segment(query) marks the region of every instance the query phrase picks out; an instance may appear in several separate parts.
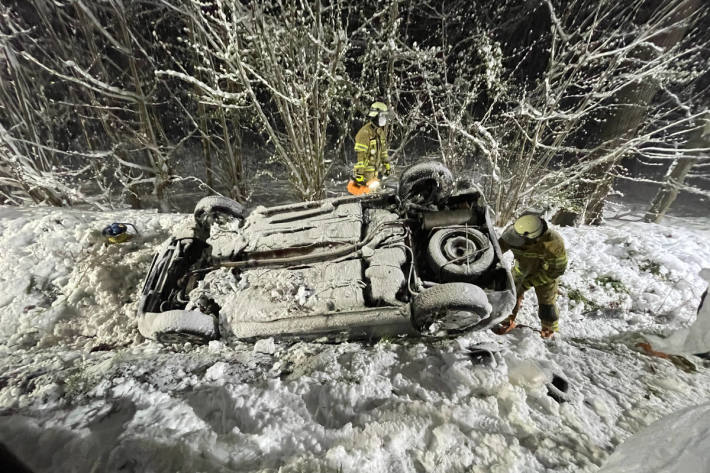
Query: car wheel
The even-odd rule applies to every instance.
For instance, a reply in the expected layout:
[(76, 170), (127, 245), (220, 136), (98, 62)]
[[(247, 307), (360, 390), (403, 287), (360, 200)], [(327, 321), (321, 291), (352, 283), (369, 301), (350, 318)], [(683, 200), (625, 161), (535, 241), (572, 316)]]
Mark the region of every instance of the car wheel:
[(422, 333), (430, 333), (442, 330), (455, 332), (466, 330), (490, 315), (492, 308), (484, 291), (479, 287), (472, 284), (456, 282), (437, 285), (426, 289), (414, 297), (411, 306), (411, 322), (415, 329)]
[(420, 163), (410, 167), (403, 172), (400, 178), (399, 183), (398, 195), (402, 203), (412, 203), (422, 205), (434, 204), (445, 200), (451, 195), (453, 188), (453, 177), (449, 169), (439, 162), (432, 161)]
[(429, 266), (441, 280), (447, 281), (476, 278), (485, 272), (491, 265), (495, 256), (494, 248), (485, 234), (473, 228), (445, 228), (435, 232), (429, 241), (427, 249), (427, 255)]
[(215, 317), (198, 311), (178, 310), (171, 310), (164, 312), (151, 314), (152, 318), (150, 325), (150, 337), (164, 344), (181, 344), (187, 342), (194, 344), (205, 344), (212, 340), (216, 339), (218, 335), (217, 321)]
[(244, 206), (234, 200), (221, 196), (209, 196), (201, 199), (197, 204), (194, 211), (194, 216), (197, 226), (200, 230), (205, 231), (209, 234), (209, 230), (213, 223), (217, 221), (237, 218), (241, 219), (245, 218), (246, 212)]

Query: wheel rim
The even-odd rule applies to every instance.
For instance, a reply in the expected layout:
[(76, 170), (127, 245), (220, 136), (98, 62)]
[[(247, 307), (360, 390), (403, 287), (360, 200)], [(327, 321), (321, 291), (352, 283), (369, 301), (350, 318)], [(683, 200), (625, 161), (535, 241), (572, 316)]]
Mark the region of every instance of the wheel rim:
[(475, 260), (480, 253), (481, 247), (478, 241), (469, 234), (465, 233), (457, 233), (450, 236), (443, 241), (441, 245), (442, 253), (451, 264), (468, 264)]
[(167, 345), (178, 344), (183, 344), (188, 342), (194, 344), (206, 344), (209, 338), (204, 335), (186, 332), (163, 332), (156, 336), (157, 340), (162, 343)]
[(475, 241), (463, 235), (456, 235), (450, 238), (449, 238), (443, 243), (442, 251), (446, 257), (450, 260), (467, 257), (475, 254), (478, 249), (478, 246)]
[(436, 313), (432, 313), (424, 322), (420, 328), (419, 326), (420, 331), (434, 333), (442, 330), (455, 332), (456, 331), (462, 331), (472, 326), (480, 320), (479, 315), (469, 310), (457, 309), (444, 309)]
[(449, 330), (463, 330), (475, 324), (478, 321), (471, 318), (478, 318), (477, 314), (470, 311), (464, 310), (448, 309), (440, 317), (438, 321), (442, 328)]
[(429, 177), (418, 182), (414, 185), (412, 187), (404, 199), (409, 200), (416, 203), (423, 204), (433, 203), (436, 199), (437, 182)]
[(238, 219), (241, 220), (241, 216), (236, 214), (234, 211), (228, 208), (218, 207), (214, 207), (206, 211), (202, 209), (193, 214), (197, 224), (206, 228), (210, 227), (215, 223), (222, 225), (234, 219)]

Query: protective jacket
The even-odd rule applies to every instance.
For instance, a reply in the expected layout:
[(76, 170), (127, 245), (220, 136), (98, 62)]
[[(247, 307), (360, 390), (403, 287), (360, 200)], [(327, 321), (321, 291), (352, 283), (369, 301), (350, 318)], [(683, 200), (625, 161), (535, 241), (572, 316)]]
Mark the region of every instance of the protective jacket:
[(384, 127), (377, 127), (369, 120), (356, 134), (354, 147), (357, 157), (356, 172), (358, 168), (364, 168), (373, 167), (375, 172), (380, 172), (389, 171), (389, 164), (385, 132)]
[(543, 286), (553, 282), (564, 273), (567, 265), (567, 256), (563, 239), (559, 233), (552, 229), (548, 229), (543, 235), (531, 242), (520, 247), (514, 247), (510, 245), (501, 238), (499, 243), (503, 252), (511, 250), (515, 257), (515, 265), (513, 269), (513, 276), (523, 291), (533, 287)]

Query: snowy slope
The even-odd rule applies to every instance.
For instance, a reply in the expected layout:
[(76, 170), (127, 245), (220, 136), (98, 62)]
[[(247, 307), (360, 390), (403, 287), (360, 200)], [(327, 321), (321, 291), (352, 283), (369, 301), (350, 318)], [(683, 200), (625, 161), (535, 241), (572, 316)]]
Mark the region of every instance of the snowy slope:
[[(157, 244), (191, 216), (129, 211), (103, 214), (73, 210), (0, 208), (0, 440), (37, 472), (105, 471), (422, 472), (469, 472), (596, 471), (623, 441), (666, 414), (705, 403), (710, 394), (710, 372), (699, 358), (687, 357), (694, 365), (645, 356), (634, 346), (648, 333), (666, 335), (693, 322), (704, 283), (696, 274), (710, 259), (707, 226), (689, 228), (621, 222), (602, 227), (561, 228), (569, 248), (570, 268), (561, 281), (561, 336), (544, 342), (537, 333), (524, 327), (502, 338), (486, 331), (447, 340), (392, 339), (370, 344), (352, 342), (339, 344), (261, 341), (254, 344), (212, 342), (208, 347), (164, 347), (139, 337), (133, 317), (139, 288)], [(139, 229), (139, 238), (124, 245), (102, 246), (99, 231), (113, 221), (133, 222)], [(564, 400), (547, 395), (553, 374), (570, 382)], [(520, 321), (538, 327), (533, 292), (526, 297)], [(488, 363), (470, 352), (482, 344), (494, 354)]]
[(602, 473), (652, 473), (675, 472), (709, 472), (708, 454), (710, 450), (710, 403), (700, 405), (686, 408), (665, 417), (651, 425), (629, 439), (616, 451), (612, 454), (602, 469)]

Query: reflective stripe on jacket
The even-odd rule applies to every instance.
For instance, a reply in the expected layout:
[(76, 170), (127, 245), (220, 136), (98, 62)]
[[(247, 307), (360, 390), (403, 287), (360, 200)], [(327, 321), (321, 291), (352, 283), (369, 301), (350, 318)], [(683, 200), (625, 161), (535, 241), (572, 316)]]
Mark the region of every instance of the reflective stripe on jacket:
[(372, 122), (368, 121), (356, 134), (354, 147), (357, 157), (357, 161), (365, 166), (373, 166), (378, 170), (388, 164), (388, 157), (385, 133), (384, 128), (374, 126)]
[(565, 272), (567, 265), (567, 256), (563, 239), (559, 233), (549, 228), (543, 235), (533, 242), (520, 247), (512, 247), (500, 238), (499, 243), (503, 252), (509, 249), (513, 252), (516, 261), (513, 273), (516, 280), (522, 281), (524, 288), (535, 287), (551, 283)]

